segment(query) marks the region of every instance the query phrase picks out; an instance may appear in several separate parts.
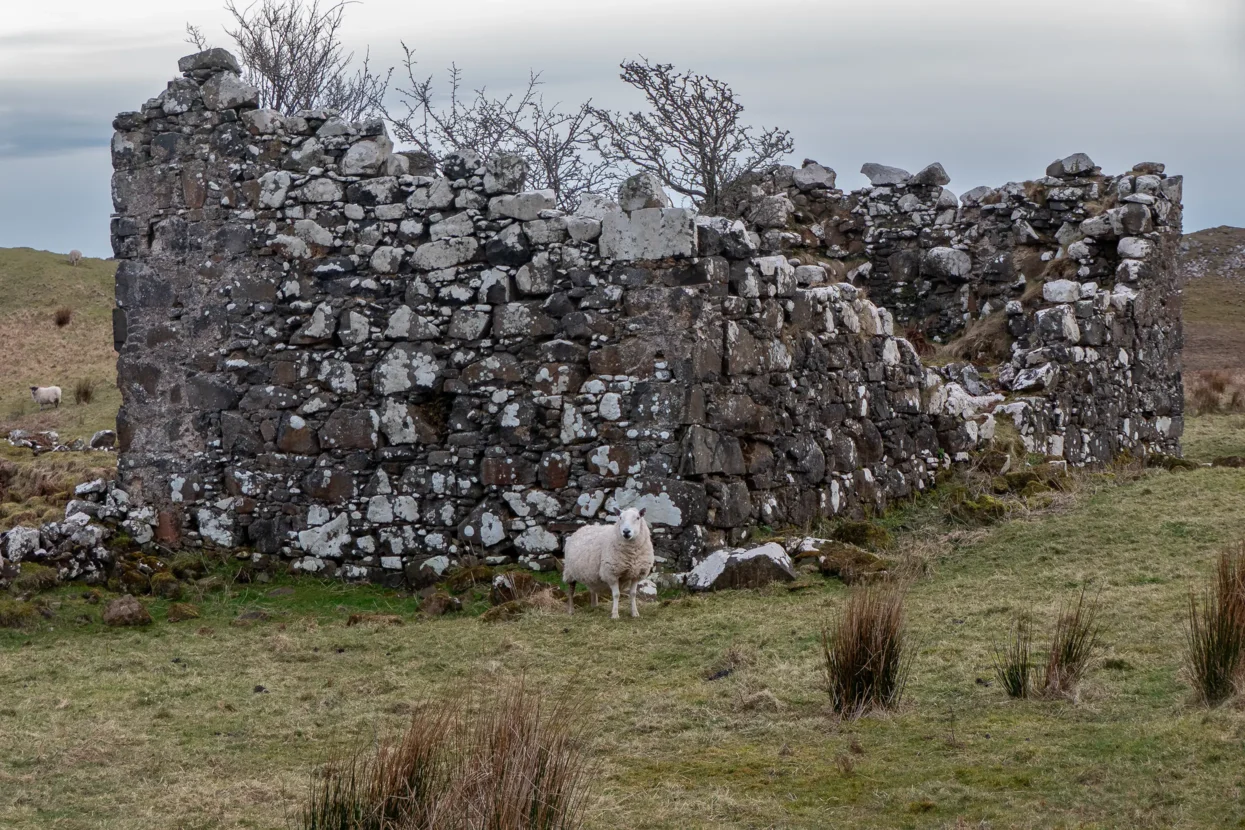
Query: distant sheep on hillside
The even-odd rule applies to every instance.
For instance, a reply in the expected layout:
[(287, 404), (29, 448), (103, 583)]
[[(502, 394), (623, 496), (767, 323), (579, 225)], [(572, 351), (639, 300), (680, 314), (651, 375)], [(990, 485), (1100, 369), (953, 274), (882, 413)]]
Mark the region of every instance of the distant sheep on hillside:
[(43, 387), (35, 386), (30, 387), (32, 398), (41, 410), (48, 405), (58, 408), (61, 402), (62, 394), (60, 387), (56, 386)]
[(596, 607), (598, 595), (608, 589), (613, 599), (611, 618), (617, 619), (620, 592), (626, 590), (630, 596), (632, 617), (638, 617), (637, 592), (639, 583), (649, 575), (654, 564), (654, 551), (648, 526), (643, 517), (646, 510), (627, 509), (621, 512), (615, 525), (591, 525), (578, 529), (566, 542), (564, 548), (563, 579), (568, 585), (568, 613), (573, 613), (573, 599), (577, 584), (582, 583), (589, 589), (592, 607)]
[(77, 266), (81, 261), (83, 257), (82, 253), (78, 250), (75, 249), (70, 251), (68, 255), (68, 264), (72, 266)]

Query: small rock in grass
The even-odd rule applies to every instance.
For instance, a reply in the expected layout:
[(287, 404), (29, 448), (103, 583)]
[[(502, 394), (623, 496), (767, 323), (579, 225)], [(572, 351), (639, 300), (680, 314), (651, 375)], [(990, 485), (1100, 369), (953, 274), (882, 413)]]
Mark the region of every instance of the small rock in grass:
[(117, 627), (124, 626), (144, 626), (153, 623), (151, 615), (143, 604), (133, 596), (126, 595), (110, 601), (103, 611), (102, 617), (104, 624)]
[(168, 622), (174, 623), (192, 619), (197, 619), (200, 615), (199, 610), (193, 605), (185, 603), (171, 603), (167, 609), (166, 616)]

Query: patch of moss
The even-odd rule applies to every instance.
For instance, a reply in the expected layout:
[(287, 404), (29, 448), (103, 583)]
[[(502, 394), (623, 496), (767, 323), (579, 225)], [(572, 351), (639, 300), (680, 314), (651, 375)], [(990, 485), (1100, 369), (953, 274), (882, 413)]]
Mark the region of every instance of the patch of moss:
[(456, 569), (445, 581), (445, 585), (452, 593), (461, 593), (468, 590), (478, 584), (488, 585), (491, 581), (493, 574), (492, 568), (482, 565), (475, 565)]
[(186, 552), (180, 552), (173, 557), (168, 566), (173, 575), (182, 580), (199, 578), (205, 576), (208, 571), (208, 564), (202, 555)]
[(1176, 456), (1155, 453), (1146, 456), (1146, 467), (1159, 467), (1173, 472), (1199, 469), (1201, 465), (1196, 462)]
[(2, 599), (0, 603), (0, 628), (23, 629), (28, 629), (37, 624), (44, 615), (44, 609), (34, 603), (26, 601)]
[(130, 566), (123, 568), (118, 578), (119, 590), (136, 596), (149, 594), (151, 590), (151, 583), (150, 578), (136, 567)]
[(191, 604), (174, 602), (170, 604), (166, 613), (166, 618), (168, 622), (173, 623), (200, 618), (200, 613), (197, 607)]
[(892, 542), (891, 534), (882, 526), (870, 521), (846, 521), (838, 525), (831, 534), (831, 538), (836, 541), (873, 551), (883, 550), (890, 546)]
[(847, 585), (883, 578), (888, 574), (889, 563), (877, 555), (857, 546), (837, 541), (831, 541), (822, 545), (817, 554), (818, 568), (823, 575), (839, 579)]
[(59, 575), (57, 569), (44, 566), (31, 562), (22, 562), (20, 569), (20, 573), (13, 581), (13, 589), (19, 593), (32, 594), (52, 589), (60, 582)]
[(1003, 518), (1007, 512), (1007, 504), (998, 498), (989, 494), (981, 494), (974, 499), (969, 497), (966, 491), (962, 487), (950, 509), (953, 516), (967, 523), (983, 525), (991, 524)]
[(178, 600), (182, 598), (184, 592), (182, 584), (173, 574), (165, 571), (153, 574), (150, 578), (150, 588), (153, 595), (170, 600)]

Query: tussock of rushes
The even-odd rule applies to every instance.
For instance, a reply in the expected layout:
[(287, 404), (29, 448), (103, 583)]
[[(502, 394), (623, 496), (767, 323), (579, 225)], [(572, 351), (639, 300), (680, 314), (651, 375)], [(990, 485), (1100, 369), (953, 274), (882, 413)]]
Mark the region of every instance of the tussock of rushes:
[(359, 753), (331, 764), (312, 779), (308, 802), (301, 817), (304, 830), (570, 830), (582, 827), (590, 773), (585, 752), (583, 722), (564, 704), (547, 705), (540, 696), (518, 683), (477, 708), (455, 701), (419, 708), (400, 741), (381, 744), (374, 753)]
[(74, 395), (75, 403), (79, 405), (88, 404), (92, 402), (96, 386), (95, 381), (88, 379), (80, 379), (76, 384), (74, 390)]
[(58, 328), (62, 328), (66, 326), (71, 322), (73, 314), (73, 310), (67, 307), (60, 307), (54, 312), (53, 319), (55, 324)]
[(1026, 698), (1030, 695), (1032, 684), (1032, 676), (1035, 669), (1032, 658), (1032, 627), (1027, 619), (1019, 618), (1014, 625), (1010, 642), (1006, 648), (995, 645), (994, 658), (995, 674), (1000, 684), (1011, 698)]
[(1214, 583), (1205, 589), (1201, 607), (1191, 590), (1189, 600), (1189, 614), (1187, 670), (1199, 696), (1206, 705), (1215, 706), (1233, 695), (1245, 681), (1245, 563), (1240, 552), (1224, 552), (1218, 561)]
[(874, 709), (884, 709), (896, 707), (901, 700), (912, 658), (907, 642), (904, 587), (892, 584), (881, 584), (856, 589), (850, 594), (843, 610), (836, 620), (822, 630), (822, 654), (828, 690), (835, 712), (846, 718), (857, 718)]
[(1042, 692), (1044, 696), (1074, 698), (1078, 687), (1088, 670), (1093, 650), (1096, 646), (1100, 630), (1097, 620), (1098, 602), (1097, 597), (1087, 606), (1085, 600), (1086, 590), (1082, 589), (1075, 606), (1069, 610), (1061, 610), (1055, 629), (1042, 680)]

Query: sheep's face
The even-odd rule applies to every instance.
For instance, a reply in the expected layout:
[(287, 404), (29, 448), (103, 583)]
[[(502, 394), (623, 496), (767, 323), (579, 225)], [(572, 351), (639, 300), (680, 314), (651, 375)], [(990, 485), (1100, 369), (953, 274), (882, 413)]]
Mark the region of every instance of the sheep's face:
[(617, 524), (618, 532), (623, 540), (630, 541), (641, 536), (645, 523), (644, 517), (645, 510), (629, 508), (621, 512)]

